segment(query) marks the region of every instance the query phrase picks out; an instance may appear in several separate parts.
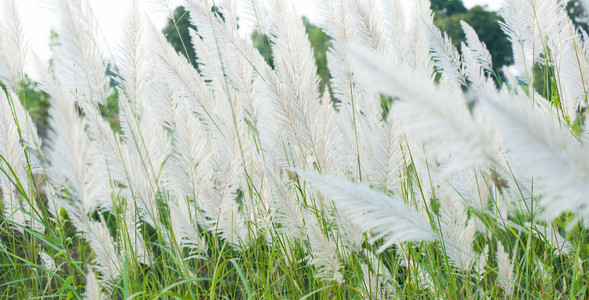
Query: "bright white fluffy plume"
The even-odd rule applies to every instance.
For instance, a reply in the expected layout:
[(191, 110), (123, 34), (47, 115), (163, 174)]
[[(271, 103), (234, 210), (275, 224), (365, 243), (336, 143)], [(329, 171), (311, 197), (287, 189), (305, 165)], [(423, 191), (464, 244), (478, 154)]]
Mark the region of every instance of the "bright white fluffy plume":
[(81, 95), (84, 100), (80, 103), (83, 108), (90, 101), (104, 104), (110, 92), (110, 81), (106, 74), (107, 68), (106, 56), (102, 52), (101, 48), (104, 41), (99, 39), (99, 27), (91, 8), (87, 0), (76, 1), (58, 0), (56, 4), (61, 22), (58, 32), (60, 40), (56, 49), (55, 66), (57, 71), (69, 82), (74, 83), (69, 91)]
[(497, 278), (498, 284), (503, 290), (506, 296), (506, 299), (510, 297), (514, 289), (514, 275), (513, 271), (514, 267), (511, 260), (509, 254), (505, 250), (501, 242), (497, 242), (497, 250), (496, 257), (498, 268), (498, 276)]
[(331, 177), (308, 172), (296, 172), (301, 176), (316, 185), (323, 192), (332, 198), (337, 207), (365, 232), (372, 232), (376, 235), (371, 240), (384, 239), (384, 244), (378, 248), (380, 252), (395, 243), (411, 241), (418, 241), (435, 240), (439, 238), (433, 230), (426, 219), (413, 208), (401, 200), (373, 190), (363, 185)]
[(106, 298), (102, 293), (98, 284), (98, 281), (95, 274), (91, 269), (87, 274), (86, 277), (86, 282), (85, 295), (84, 299), (87, 300), (99, 300), (106, 299)]
[(551, 116), (537, 109), (533, 109), (531, 105), (512, 98), (500, 97), (486, 94), (481, 96), (480, 106), (482, 111), (491, 118), (503, 140), (507, 151), (509, 160), (515, 171), (524, 176), (535, 176), (536, 180), (533, 188), (542, 196), (539, 201), (544, 210), (542, 216), (548, 221), (566, 211), (576, 212), (576, 218), (584, 220), (585, 226), (589, 225), (589, 207), (586, 196), (589, 192), (589, 167), (586, 147), (580, 144), (571, 131), (563, 127)]
[(362, 74), (375, 89), (400, 99), (392, 108), (392, 112), (407, 132), (418, 138), (422, 142), (435, 142), (437, 147), (429, 148), (439, 154), (452, 154), (451, 168), (457, 169), (483, 163), (489, 160), (496, 160), (497, 152), (497, 147), (495, 143), (474, 120), (460, 94), (450, 92), (440, 87), (436, 87), (423, 73), (412, 71), (402, 64), (394, 64), (381, 60), (370, 51), (360, 48), (348, 48), (349, 56), (358, 73)]
[(13, 90), (17, 90), (19, 82), (23, 79), (24, 65), (27, 58), (28, 50), (28, 46), (25, 39), (22, 23), (15, 0), (4, 0), (0, 5), (0, 80)]

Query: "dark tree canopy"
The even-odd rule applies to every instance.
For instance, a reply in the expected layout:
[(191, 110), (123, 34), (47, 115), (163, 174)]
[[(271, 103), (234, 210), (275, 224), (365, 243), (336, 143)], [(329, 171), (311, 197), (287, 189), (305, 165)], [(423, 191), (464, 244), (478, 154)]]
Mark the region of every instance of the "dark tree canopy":
[(460, 14), (465, 13), (468, 11), (461, 0), (431, 0), (431, 9), (436, 12), (438, 17), (447, 17), (456, 14)]
[(190, 22), (189, 14), (181, 5), (174, 10), (174, 19), (169, 19), (167, 24), (163, 31), (166, 38), (178, 53), (182, 53), (191, 63), (192, 65), (196, 67), (196, 56), (191, 41), (191, 39), (188, 28), (197, 29)]
[(267, 35), (261, 34), (258, 30), (254, 30), (250, 36), (254, 46), (265, 59), (266, 62), (274, 69), (274, 62), (272, 48), (270, 41)]
[(585, 32), (589, 31), (589, 27), (588, 23), (589, 19), (589, 15), (580, 0), (568, 0), (566, 8), (567, 12), (573, 23), (577, 28), (582, 28)]
[[(434, 20), (435, 24), (443, 31), (445, 31), (452, 40), (454, 45), (459, 48), (460, 43), (465, 41), (465, 36), (459, 21), (463, 20), (472, 26), (491, 53), (493, 62), (495, 68), (499, 68), (504, 65), (509, 65), (513, 62), (510, 43), (507, 37), (501, 29), (499, 25), (500, 16), (495, 12), (489, 11), (485, 8), (480, 6), (475, 6), (465, 12), (460, 12), (462, 9), (451, 10), (442, 5), (442, 9), (446, 13), (437, 14)], [(457, 4), (451, 4), (455, 2), (462, 4), (462, 0), (456, 0), (446, 1), (438, 0), (432, 2), (432, 8), (434, 8), (434, 2), (441, 3), (447, 3), (447, 5), (460, 6)]]
[(303, 17), (303, 20), (309, 40), (314, 52), (314, 57), (316, 62), (317, 68), (317, 72), (321, 80), (320, 84), (320, 88), (322, 91), (329, 86), (329, 82), (330, 74), (327, 64), (327, 51), (331, 44), (331, 38), (319, 27), (313, 24), (305, 17)]

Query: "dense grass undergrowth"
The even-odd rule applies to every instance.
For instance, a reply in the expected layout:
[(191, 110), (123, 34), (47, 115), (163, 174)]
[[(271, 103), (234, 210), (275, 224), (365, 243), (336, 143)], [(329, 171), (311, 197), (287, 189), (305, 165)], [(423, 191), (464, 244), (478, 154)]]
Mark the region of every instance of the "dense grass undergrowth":
[[(127, 299), (374, 299), (397, 298), (450, 299), (505, 298), (581, 299), (589, 298), (589, 134), (586, 122), (589, 75), (589, 36), (572, 25), (559, 0), (505, 0), (501, 26), (512, 42), (515, 66), (500, 73), (492, 66), (491, 56), (470, 25), (462, 23), (467, 38), (459, 53), (448, 38), (434, 26), (429, 0), (322, 0), (325, 23), (321, 25), (333, 41), (326, 55), (331, 76), (328, 89), (321, 90), (315, 60), (303, 24), (287, 0), (217, 1), (183, 1), (195, 30), (190, 29), (198, 70), (173, 48), (144, 15), (145, 7), (136, 2), (129, 6), (122, 39), (116, 49), (105, 49), (99, 29), (87, 1), (54, 1), (61, 22), (51, 64), (43, 63), (29, 52), (15, 0), (2, 0), (0, 42), (0, 187), (2, 191), (2, 216), (0, 220), (0, 294), (2, 298)], [(48, 138), (41, 139), (27, 110), (23, 70), (26, 61), (36, 65), (41, 78), (37, 86), (49, 95)], [(273, 66), (238, 29), (238, 22), (251, 22), (270, 42)], [(536, 89), (540, 77), (546, 88)], [(112, 107), (116, 90), (118, 109)], [(117, 109), (116, 120), (107, 119)]]

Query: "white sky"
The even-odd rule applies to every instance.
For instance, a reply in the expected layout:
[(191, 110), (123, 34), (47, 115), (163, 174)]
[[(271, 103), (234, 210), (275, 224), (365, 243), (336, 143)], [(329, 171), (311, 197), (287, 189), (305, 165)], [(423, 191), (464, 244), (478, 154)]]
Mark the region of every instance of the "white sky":
[[(48, 3), (53, 0), (17, 0), (17, 6), (23, 20), (26, 37), (32, 49), (41, 59), (46, 60), (50, 58), (49, 45), (49, 37), (51, 29), (57, 28), (57, 19), (53, 12), (48, 8)], [(110, 49), (114, 49), (117, 42), (119, 40), (122, 22), (126, 15), (131, 0), (88, 0), (92, 7), (95, 15), (99, 22), (101, 29)], [(315, 8), (315, 4), (316, 0), (292, 0), (299, 14), (308, 16), (311, 21), (316, 23), (319, 18)], [(143, 6), (146, 11), (150, 12), (149, 16), (156, 25), (163, 29), (167, 21), (167, 15), (165, 11), (155, 12), (153, 4), (159, 0), (143, 0)], [(470, 7), (477, 5), (487, 5), (492, 9), (498, 9), (501, 4), (502, 0), (464, 0), (465, 6)], [(170, 0), (175, 3), (179, 3), (179, 0)]]

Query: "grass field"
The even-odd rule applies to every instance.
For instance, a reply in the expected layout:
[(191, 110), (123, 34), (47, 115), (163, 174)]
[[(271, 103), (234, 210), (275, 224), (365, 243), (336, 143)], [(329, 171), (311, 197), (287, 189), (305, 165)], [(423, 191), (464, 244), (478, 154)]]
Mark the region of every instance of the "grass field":
[[(492, 299), (589, 299), (589, 127), (587, 122), (589, 71), (589, 36), (573, 26), (559, 0), (504, 0), (502, 27), (512, 42), (516, 73), (495, 68), (486, 47), (467, 23), (461, 24), (467, 37), (459, 52), (434, 24), (429, 0), (410, 1), (411, 13), (405, 13), (406, 0), (323, 0), (324, 30), (333, 40), (327, 54), (331, 89), (321, 90), (314, 56), (303, 23), (287, 0), (215, 1), (183, 1), (195, 30), (191, 30), (198, 70), (170, 45), (143, 12), (151, 7), (135, 1), (128, 9), (123, 38), (116, 49), (103, 49), (98, 26), (87, 1), (56, 1), (52, 4), (62, 19), (50, 64), (40, 61), (28, 50), (16, 0), (2, 0), (0, 11), (0, 183), (2, 206), (0, 224), (0, 297), (10, 299)], [(41, 138), (28, 111), (43, 114), (28, 98), (23, 82), (25, 63), (35, 64), (41, 79), (36, 86), (49, 95), (48, 137)], [(238, 22), (251, 22), (270, 39), (273, 66), (238, 29)], [(534, 88), (540, 77), (545, 84), (541, 92)]]

